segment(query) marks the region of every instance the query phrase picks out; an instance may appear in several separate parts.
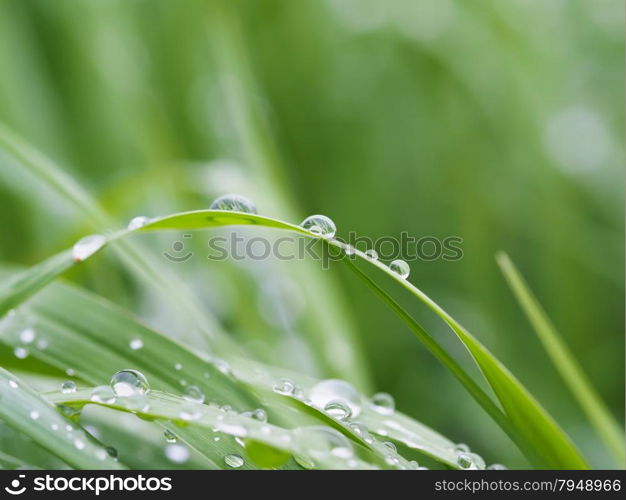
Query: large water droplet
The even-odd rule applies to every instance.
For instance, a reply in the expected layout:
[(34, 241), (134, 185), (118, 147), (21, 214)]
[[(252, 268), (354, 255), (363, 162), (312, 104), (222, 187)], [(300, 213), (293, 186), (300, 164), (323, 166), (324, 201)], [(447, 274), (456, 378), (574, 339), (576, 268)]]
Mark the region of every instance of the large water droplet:
[(390, 394), (386, 393), (378, 393), (371, 397), (372, 408), (377, 412), (381, 414), (388, 415), (393, 414), (395, 410), (395, 403), (394, 399)]
[(212, 210), (217, 210), (232, 211), (256, 214), (257, 212), (255, 205), (249, 199), (237, 194), (228, 194), (220, 197), (213, 201), (209, 208)]
[(129, 369), (122, 370), (113, 375), (110, 385), (114, 392), (117, 396), (126, 397), (136, 395), (143, 395), (148, 391), (149, 385), (145, 376), (140, 371)]
[(389, 269), (400, 276), (400, 277), (404, 279), (408, 278), (410, 272), (410, 268), (408, 264), (404, 261), (399, 259), (392, 261), (389, 265)]
[(317, 214), (319, 215), (312, 215), (306, 218), (300, 225), (305, 229), (314, 234), (327, 239), (330, 239), (334, 237), (336, 233), (336, 227), (333, 221), (326, 216)]
[(350, 409), (351, 417), (357, 417), (361, 412), (361, 396), (352, 385), (345, 381), (334, 379), (329, 379), (320, 382), (311, 388), (308, 396), (314, 406), (320, 409), (324, 409), (326, 405), (333, 401), (341, 402)]
[(224, 457), (224, 461), (229, 467), (234, 468), (239, 468), (243, 466), (244, 465), (244, 461), (242, 457), (238, 455), (233, 454), (229, 454)]
[(285, 378), (281, 378), (274, 384), (273, 388), (274, 392), (285, 395), (293, 395), (295, 388), (295, 384), (291, 379)]
[(75, 262), (81, 262), (97, 252), (106, 244), (107, 240), (105, 236), (98, 234), (87, 236), (81, 239), (73, 246), (72, 255)]
[(186, 388), (183, 396), (186, 400), (197, 403), (204, 403), (205, 399), (205, 395), (204, 394), (199, 387), (195, 386), (196, 385), (191, 385)]
[(349, 406), (341, 400), (334, 400), (329, 402), (325, 405), (324, 410), (328, 415), (336, 419), (341, 420), (349, 419), (351, 415), (351, 411)]
[(67, 394), (76, 392), (77, 388), (75, 382), (71, 381), (66, 381), (62, 383), (61, 389), (62, 393)]
[(137, 216), (132, 219), (129, 223), (127, 228), (130, 230), (138, 229), (142, 227), (148, 223), (150, 219), (148, 217), (142, 216)]

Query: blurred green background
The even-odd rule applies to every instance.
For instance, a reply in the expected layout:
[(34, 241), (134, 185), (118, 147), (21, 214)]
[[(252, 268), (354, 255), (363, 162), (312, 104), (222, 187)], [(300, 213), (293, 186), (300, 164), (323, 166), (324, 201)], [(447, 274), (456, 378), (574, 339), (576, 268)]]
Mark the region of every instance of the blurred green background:
[[(568, 394), (499, 273), (493, 254), (505, 249), (520, 268), (594, 383), (621, 422), (624, 414), (624, 192), (623, 3), (619, 1), (311, 0), (184, 1), (152, 0), (0, 0), (0, 120), (61, 165), (123, 226), (133, 215), (158, 215), (207, 207), (216, 195), (238, 191), (255, 201), (260, 213), (296, 222), (310, 213), (325, 213), (336, 222), (340, 236), (352, 231), (371, 237), (409, 235), (462, 236), (464, 256), (460, 261), (411, 261), (411, 279), (479, 337), (530, 389), (599, 467), (610, 464), (572, 397)], [(489, 461), (520, 468), (527, 463), (463, 389), (421, 346), (397, 319), (354, 275), (337, 265), (325, 272), (316, 262), (209, 263), (204, 234), (192, 237), (196, 257), (183, 264), (159, 263), (185, 278), (210, 313), (250, 356), (287, 368), (349, 379), (367, 393), (386, 390), (395, 396), (398, 408), (457, 441), (466, 442)], [(5, 157), (0, 156), (0, 259), (29, 266), (66, 247), (92, 230), (85, 214), (77, 213)], [(180, 336), (178, 323), (155, 296), (124, 270), (111, 252), (71, 273), (68, 277), (125, 306), (161, 330)], [(434, 335), (467, 359), (444, 326), (410, 301), (405, 304)], [(139, 236), (157, 257), (181, 237), (171, 235)]]

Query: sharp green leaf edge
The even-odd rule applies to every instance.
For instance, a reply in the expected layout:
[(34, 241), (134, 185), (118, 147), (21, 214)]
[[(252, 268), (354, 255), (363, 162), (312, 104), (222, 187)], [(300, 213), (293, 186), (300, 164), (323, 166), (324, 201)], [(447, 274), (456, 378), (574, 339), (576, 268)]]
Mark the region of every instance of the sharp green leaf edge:
[[(474, 337), (457, 322), (440, 306), (414, 285), (392, 272), (381, 262), (369, 259), (362, 251), (354, 249), (352, 255), (383, 272), (409, 291), (447, 324), (466, 347), (496, 395), (511, 425), (524, 443), (522, 450), (530, 461), (539, 467), (573, 469), (586, 469), (588, 465), (571, 441), (554, 420), (511, 373)], [(335, 240), (326, 241), (296, 225), (271, 218), (245, 213), (210, 210), (202, 210), (176, 214), (151, 220), (141, 228), (119, 231), (108, 236), (106, 243), (111, 243), (134, 232), (171, 229), (188, 230), (231, 225), (256, 225), (292, 231), (307, 236), (320, 239), (330, 245), (345, 250), (345, 244)], [(19, 275), (0, 290), (0, 314), (4, 314), (10, 309), (36, 292), (74, 264), (70, 252), (63, 252)], [(519, 446), (520, 440), (515, 440)]]

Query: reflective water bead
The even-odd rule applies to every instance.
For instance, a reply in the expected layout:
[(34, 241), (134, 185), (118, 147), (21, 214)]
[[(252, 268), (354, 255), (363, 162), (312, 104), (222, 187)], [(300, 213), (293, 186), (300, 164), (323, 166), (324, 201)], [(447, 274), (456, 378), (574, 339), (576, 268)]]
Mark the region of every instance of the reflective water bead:
[(241, 416), (252, 418), (256, 420), (264, 423), (268, 421), (267, 412), (263, 409), (259, 408), (251, 411), (247, 411), (242, 413)]
[(485, 463), (483, 459), (478, 455), (474, 453), (469, 452), (460, 452), (457, 456), (457, 462), (460, 467), (464, 469), (468, 469), (472, 470), (477, 469), (485, 469)]
[(36, 334), (35, 330), (32, 328), (25, 328), (19, 335), (19, 339), (21, 343), (27, 344), (31, 343), (35, 340)]
[(408, 278), (410, 271), (410, 267), (404, 260), (398, 259), (393, 261), (389, 265), (389, 269), (400, 276), (400, 277), (404, 279)]
[(459, 443), (455, 445), (454, 450), (458, 453), (462, 452), (467, 453), (468, 453), (471, 451), (469, 446), (467, 444), (463, 443)]
[(487, 470), (507, 470), (507, 467), (501, 464), (495, 463), (496, 464), (492, 464), (487, 467)]
[(169, 429), (165, 429), (164, 432), (164, 436), (167, 443), (176, 443), (177, 441), (177, 436), (171, 431)]
[(114, 374), (111, 380), (110, 385), (116, 395), (124, 397), (141, 394), (145, 394), (149, 388), (148, 382), (145, 376), (139, 371), (131, 369), (125, 369)]
[(74, 442), (74, 446), (79, 450), (81, 450), (85, 448), (85, 443), (83, 440), (79, 439), (75, 439)]
[(319, 382), (311, 388), (308, 396), (314, 406), (320, 409), (324, 409), (329, 402), (334, 401), (338, 401), (346, 405), (350, 409), (351, 417), (357, 417), (361, 412), (361, 396), (352, 385), (344, 381), (336, 379), (330, 379)]
[(373, 249), (369, 249), (365, 251), (365, 254), (369, 259), (374, 260), (378, 260), (379, 257), (377, 251)]
[(81, 262), (93, 255), (98, 251), (106, 244), (107, 240), (105, 236), (98, 234), (87, 236), (79, 240), (73, 247), (72, 252), (72, 256), (75, 262)]
[(327, 239), (330, 239), (334, 237), (336, 233), (336, 227), (333, 221), (326, 216), (317, 214), (318, 215), (312, 215), (306, 218), (300, 225), (304, 229), (314, 234)]
[(390, 441), (384, 441), (383, 444), (384, 445), (388, 448), (395, 453), (396, 451), (397, 453), (397, 449), (394, 443)]
[(347, 404), (340, 400), (334, 400), (327, 403), (324, 407), (324, 411), (330, 416), (339, 420), (344, 420), (350, 418), (351, 414), (350, 408)]
[(77, 388), (76, 383), (68, 380), (62, 383), (61, 388), (62, 393), (67, 394), (76, 392)]
[(253, 202), (243, 196), (236, 194), (228, 194), (220, 197), (213, 201), (209, 208), (212, 210), (217, 210), (232, 211), (256, 214), (257, 210)]
[(351, 256), (355, 254), (356, 252), (356, 251), (355, 247), (349, 244), (346, 244), (344, 248), (346, 255)]
[(105, 449), (106, 453), (114, 460), (116, 461), (119, 455), (117, 449), (111, 446), (107, 446)]
[(183, 397), (187, 400), (192, 402), (199, 403), (204, 403), (205, 399), (205, 395), (198, 386), (193, 385), (190, 386), (186, 387)]
[(372, 407), (375, 411), (381, 414), (388, 415), (393, 414), (395, 410), (395, 403), (394, 399), (390, 394), (381, 392), (373, 395), (371, 399)]
[(36, 420), (38, 419), (40, 415), (38, 411), (34, 410), (33, 409), (30, 413), (30, 417), (32, 420)]
[(182, 445), (178, 444), (168, 444), (165, 448), (165, 455), (167, 459), (175, 463), (183, 463), (187, 461), (189, 457), (189, 452), (188, 448)]
[(130, 221), (127, 227), (130, 230), (138, 229), (142, 227), (148, 223), (149, 222), (149, 218), (144, 216), (137, 216), (130, 220)]
[(285, 395), (293, 395), (295, 387), (294, 383), (291, 379), (285, 378), (281, 378), (274, 384), (273, 388), (274, 392)]
[(18, 383), (14, 380), (10, 380), (9, 379), (8, 384), (11, 388), (16, 389), (19, 387)]
[(244, 461), (242, 457), (238, 455), (233, 454), (229, 454), (224, 457), (224, 461), (229, 467), (234, 468), (239, 468), (243, 466), (244, 465)]
[(138, 350), (142, 348), (144, 344), (143, 345), (143, 340), (140, 338), (134, 338), (129, 342), (129, 346), (131, 350)]
[(29, 356), (28, 355), (28, 350), (22, 347), (16, 347), (14, 350), (14, 355), (19, 359), (24, 359)]

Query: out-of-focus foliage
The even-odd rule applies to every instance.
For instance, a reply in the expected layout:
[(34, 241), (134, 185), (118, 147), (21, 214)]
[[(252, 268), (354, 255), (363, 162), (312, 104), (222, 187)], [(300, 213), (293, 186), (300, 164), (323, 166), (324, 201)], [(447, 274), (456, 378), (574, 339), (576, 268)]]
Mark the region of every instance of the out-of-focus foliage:
[[(123, 226), (135, 214), (155, 215), (206, 207), (216, 195), (235, 191), (254, 199), (261, 213), (296, 222), (311, 212), (330, 215), (344, 237), (350, 231), (375, 238), (398, 235), (463, 237), (461, 261), (411, 261), (411, 279), (478, 335), (533, 392), (597, 466), (610, 465), (588, 423), (566, 390), (505, 284), (492, 257), (504, 248), (519, 266), (566, 341), (616, 415), (624, 415), (623, 88), (623, 4), (615, 0), (584, 1), (324, 0), (170, 1), (0, 0), (0, 120), (59, 162)], [(367, 391), (384, 390), (395, 395), (399, 409), (459, 441), (466, 441), (489, 461), (521, 466), (526, 462), (453, 378), (406, 332), (403, 325), (350, 273), (323, 271), (316, 262), (208, 262), (205, 233), (195, 233), (188, 243), (196, 257), (178, 265), (161, 257), (182, 235), (147, 237), (159, 263), (192, 285), (203, 307), (243, 350), (266, 362), (318, 376), (342, 376)], [(29, 266), (68, 246), (91, 229), (89, 220), (0, 155), (0, 258)], [(178, 324), (156, 296), (110, 258), (72, 272), (69, 277), (141, 315), (150, 324), (182, 337)], [(454, 338), (425, 311), (408, 302), (412, 312), (447, 345), (455, 346)]]

